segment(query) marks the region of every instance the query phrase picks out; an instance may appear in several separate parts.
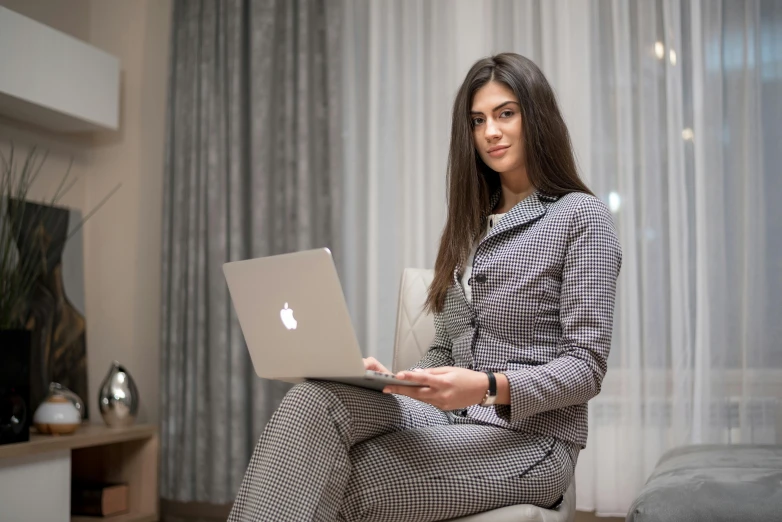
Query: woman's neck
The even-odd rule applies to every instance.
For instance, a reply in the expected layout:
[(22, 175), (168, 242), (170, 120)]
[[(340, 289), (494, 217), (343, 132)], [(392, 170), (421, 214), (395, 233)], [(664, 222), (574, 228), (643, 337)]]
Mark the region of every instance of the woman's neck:
[(493, 213), (506, 213), (517, 204), (534, 192), (535, 188), (531, 183), (526, 173), (526, 168), (523, 172), (504, 173), (500, 173), (501, 187), (501, 196)]

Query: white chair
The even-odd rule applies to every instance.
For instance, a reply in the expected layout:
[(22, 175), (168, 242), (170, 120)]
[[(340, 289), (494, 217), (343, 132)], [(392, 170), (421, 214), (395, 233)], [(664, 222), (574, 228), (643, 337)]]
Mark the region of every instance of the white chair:
[[(420, 360), (429, 348), (434, 336), (434, 327), (432, 315), (422, 312), (428, 288), (433, 278), (433, 270), (408, 268), (404, 270), (401, 282), (398, 305), (396, 330), (392, 371), (396, 372), (410, 367)], [(575, 480), (573, 480), (564, 495), (563, 501), (557, 509), (546, 509), (527, 504), (509, 506), (452, 520), (466, 522), (573, 522), (575, 518)]]

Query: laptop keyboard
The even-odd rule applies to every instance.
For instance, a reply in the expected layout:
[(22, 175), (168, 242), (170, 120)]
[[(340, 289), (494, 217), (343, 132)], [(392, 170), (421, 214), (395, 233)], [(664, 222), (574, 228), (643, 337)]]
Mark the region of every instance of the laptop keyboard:
[(395, 378), (395, 375), (381, 372), (375, 371), (371, 371), (375, 376), (379, 376), (391, 378)]

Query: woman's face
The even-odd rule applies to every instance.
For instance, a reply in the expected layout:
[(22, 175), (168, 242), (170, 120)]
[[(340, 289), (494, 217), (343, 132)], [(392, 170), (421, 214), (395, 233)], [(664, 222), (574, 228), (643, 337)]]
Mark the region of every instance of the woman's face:
[(513, 91), (503, 84), (492, 81), (477, 90), (474, 95), (471, 110), (474, 145), (480, 157), (487, 166), (499, 173), (523, 172), (525, 167), (524, 140), (519, 102)]

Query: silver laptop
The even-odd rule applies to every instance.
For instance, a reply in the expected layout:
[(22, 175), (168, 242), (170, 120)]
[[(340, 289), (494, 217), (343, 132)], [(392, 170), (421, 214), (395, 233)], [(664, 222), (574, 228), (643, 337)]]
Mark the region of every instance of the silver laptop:
[(388, 384), (419, 386), (396, 378), (392, 375), (364, 369), (361, 351), (351, 321), (337, 272), (330, 251), (324, 248), (242, 261), (224, 263), (223, 269), (235, 310), (257, 375), (263, 378), (298, 383), (306, 379), (329, 380), (379, 390)]

